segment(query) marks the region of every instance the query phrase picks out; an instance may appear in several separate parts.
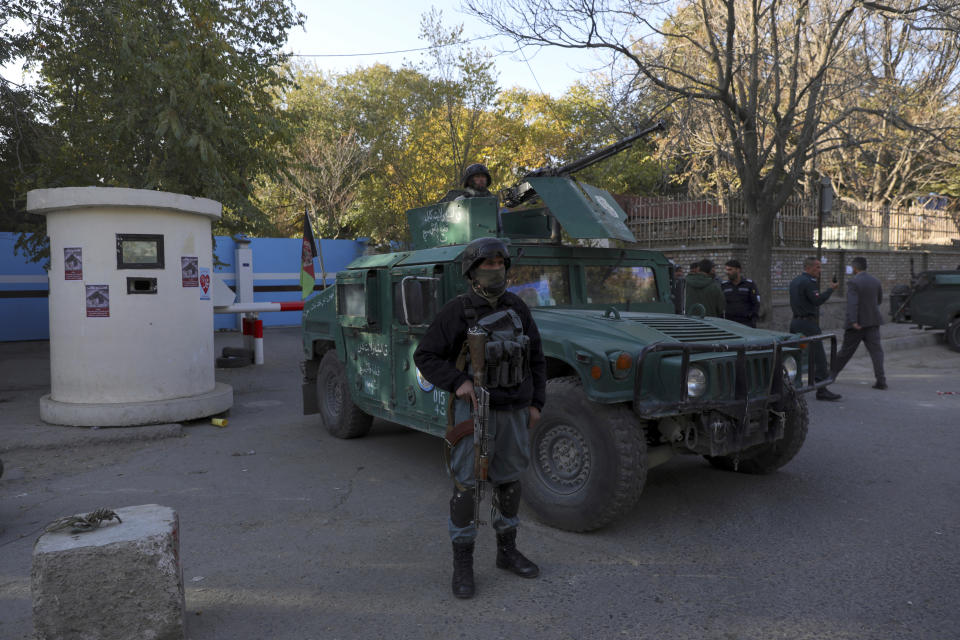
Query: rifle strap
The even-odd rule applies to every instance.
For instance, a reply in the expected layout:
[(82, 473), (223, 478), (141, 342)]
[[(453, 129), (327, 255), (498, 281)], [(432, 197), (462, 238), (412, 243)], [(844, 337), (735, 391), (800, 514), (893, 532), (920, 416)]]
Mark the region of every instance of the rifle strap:
[[(464, 316), (466, 318), (468, 329), (474, 326), (477, 320), (477, 313), (469, 294), (462, 294), (458, 296), (462, 305)], [(449, 394), (447, 402), (447, 433), (448, 435), (454, 427), (454, 414), (455, 390)], [(454, 366), (461, 372), (466, 372), (466, 364), (469, 351), (467, 342), (465, 338)]]
[[(444, 439), (443, 457), (447, 471), (453, 478), (457, 489), (462, 492), (468, 490), (457, 481), (450, 464), (450, 454), (454, 446), (464, 437), (473, 433), (473, 422), (472, 417), (455, 425), (455, 390), (448, 395), (447, 406), (447, 427)], [(477, 313), (468, 293), (459, 295), (468, 329), (476, 324), (477, 318)], [(466, 366), (469, 349), (465, 338), (455, 364), (456, 368), (462, 372), (466, 372)]]
[(451, 465), (451, 452), (458, 442), (468, 435), (473, 435), (474, 428), (473, 419), (468, 418), (447, 431), (443, 441), (443, 449), (442, 454), (445, 467), (449, 475), (453, 478), (456, 489), (460, 492), (466, 492), (469, 488), (459, 483)]

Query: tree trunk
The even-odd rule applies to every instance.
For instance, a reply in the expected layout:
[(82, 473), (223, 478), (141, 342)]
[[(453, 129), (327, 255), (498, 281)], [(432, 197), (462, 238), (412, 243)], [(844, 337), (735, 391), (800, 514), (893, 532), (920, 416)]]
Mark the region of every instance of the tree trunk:
[(772, 231), (776, 212), (764, 210), (755, 199), (745, 199), (744, 203), (747, 210), (750, 241), (747, 250), (747, 258), (748, 266), (745, 274), (756, 283), (760, 298), (760, 317), (762, 323), (772, 321), (771, 278), (771, 257)]

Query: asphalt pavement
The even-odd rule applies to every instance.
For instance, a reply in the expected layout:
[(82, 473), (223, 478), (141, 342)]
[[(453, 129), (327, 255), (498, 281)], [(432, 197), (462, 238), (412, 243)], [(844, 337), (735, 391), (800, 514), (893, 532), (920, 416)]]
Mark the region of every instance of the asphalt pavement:
[[(31, 639), (30, 552), (44, 525), (64, 515), (154, 502), (179, 512), (189, 634), (191, 639), (430, 638), (688, 638), (695, 639), (952, 640), (960, 621), (960, 504), (957, 500), (960, 398), (960, 356), (942, 344), (942, 334), (919, 331), (906, 324), (882, 327), (891, 390), (873, 391), (870, 361), (862, 347), (832, 388), (845, 396), (840, 402), (810, 402), (810, 432), (798, 457), (778, 473), (761, 477), (716, 471), (696, 457), (681, 457), (651, 471), (637, 511), (595, 533), (559, 532), (525, 516), (518, 546), (542, 566), (539, 580), (522, 580), (494, 568), (492, 536), (483, 530), (477, 552), (478, 596), (461, 602), (450, 597), (450, 549), (444, 520), (449, 491), (436, 438), (378, 420), (366, 439), (345, 441), (328, 436), (314, 416), (300, 416), (299, 328), (266, 330), (264, 366), (217, 371), (217, 380), (234, 386), (235, 402), (222, 429), (207, 419), (181, 424), (115, 429), (57, 427), (40, 422), (38, 400), (50, 390), (47, 342), (0, 343), (0, 456), (6, 464), (0, 497), (0, 639)], [(237, 333), (218, 333), (217, 348), (240, 345)]]

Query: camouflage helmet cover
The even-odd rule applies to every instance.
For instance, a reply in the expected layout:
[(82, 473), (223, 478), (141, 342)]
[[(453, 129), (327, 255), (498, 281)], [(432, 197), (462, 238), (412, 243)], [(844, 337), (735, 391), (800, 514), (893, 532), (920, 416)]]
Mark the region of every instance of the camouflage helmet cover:
[(461, 262), (461, 269), (462, 277), (469, 278), (471, 271), (485, 259), (494, 257), (500, 255), (504, 260), (505, 268), (509, 270), (511, 261), (506, 244), (501, 239), (493, 237), (482, 237), (474, 240), (467, 245), (462, 255)]
[(491, 177), (485, 165), (478, 163), (469, 165), (463, 172), (462, 186), (468, 187), (470, 178), (476, 175), (484, 175), (487, 179), (487, 184), (488, 188), (492, 181)]

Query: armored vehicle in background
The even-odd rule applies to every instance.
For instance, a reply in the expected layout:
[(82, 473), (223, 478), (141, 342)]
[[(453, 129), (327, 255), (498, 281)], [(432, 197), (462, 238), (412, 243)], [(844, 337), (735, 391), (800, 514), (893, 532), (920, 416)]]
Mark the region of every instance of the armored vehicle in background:
[(960, 269), (951, 271), (924, 271), (912, 278), (913, 282), (910, 286), (902, 285), (894, 288), (890, 295), (891, 315), (894, 322), (912, 323), (924, 328), (945, 330), (945, 335), (948, 345), (955, 351), (960, 351)]
[(531, 463), (524, 478), (524, 500), (542, 522), (575, 532), (599, 528), (634, 508), (644, 486), (648, 469), (678, 454), (701, 455), (719, 469), (766, 474), (783, 466), (795, 456), (806, 438), (808, 414), (802, 393), (831, 382), (803, 383), (801, 371), (810, 365), (809, 343), (833, 336), (807, 338), (751, 328), (721, 319), (672, 314), (670, 262), (658, 251), (561, 243), (561, 228), (569, 238), (633, 240), (625, 214), (608, 192), (574, 180), (571, 172), (626, 147), (630, 138), (564, 168), (533, 171), (500, 198), (473, 198), (431, 205), (407, 211), (412, 240), (411, 250), (359, 257), (336, 276), (336, 284), (306, 302), (303, 315), (304, 413), (319, 413), (325, 427), (340, 439), (364, 436), (375, 416), (441, 437), (447, 428), (448, 392), (436, 388), (416, 370), (412, 355), (441, 305), (468, 289), (460, 270), (460, 258), (466, 244), (478, 237), (495, 236), (507, 241), (512, 263), (507, 287), (526, 301), (538, 325), (547, 362), (546, 406), (531, 436)]

